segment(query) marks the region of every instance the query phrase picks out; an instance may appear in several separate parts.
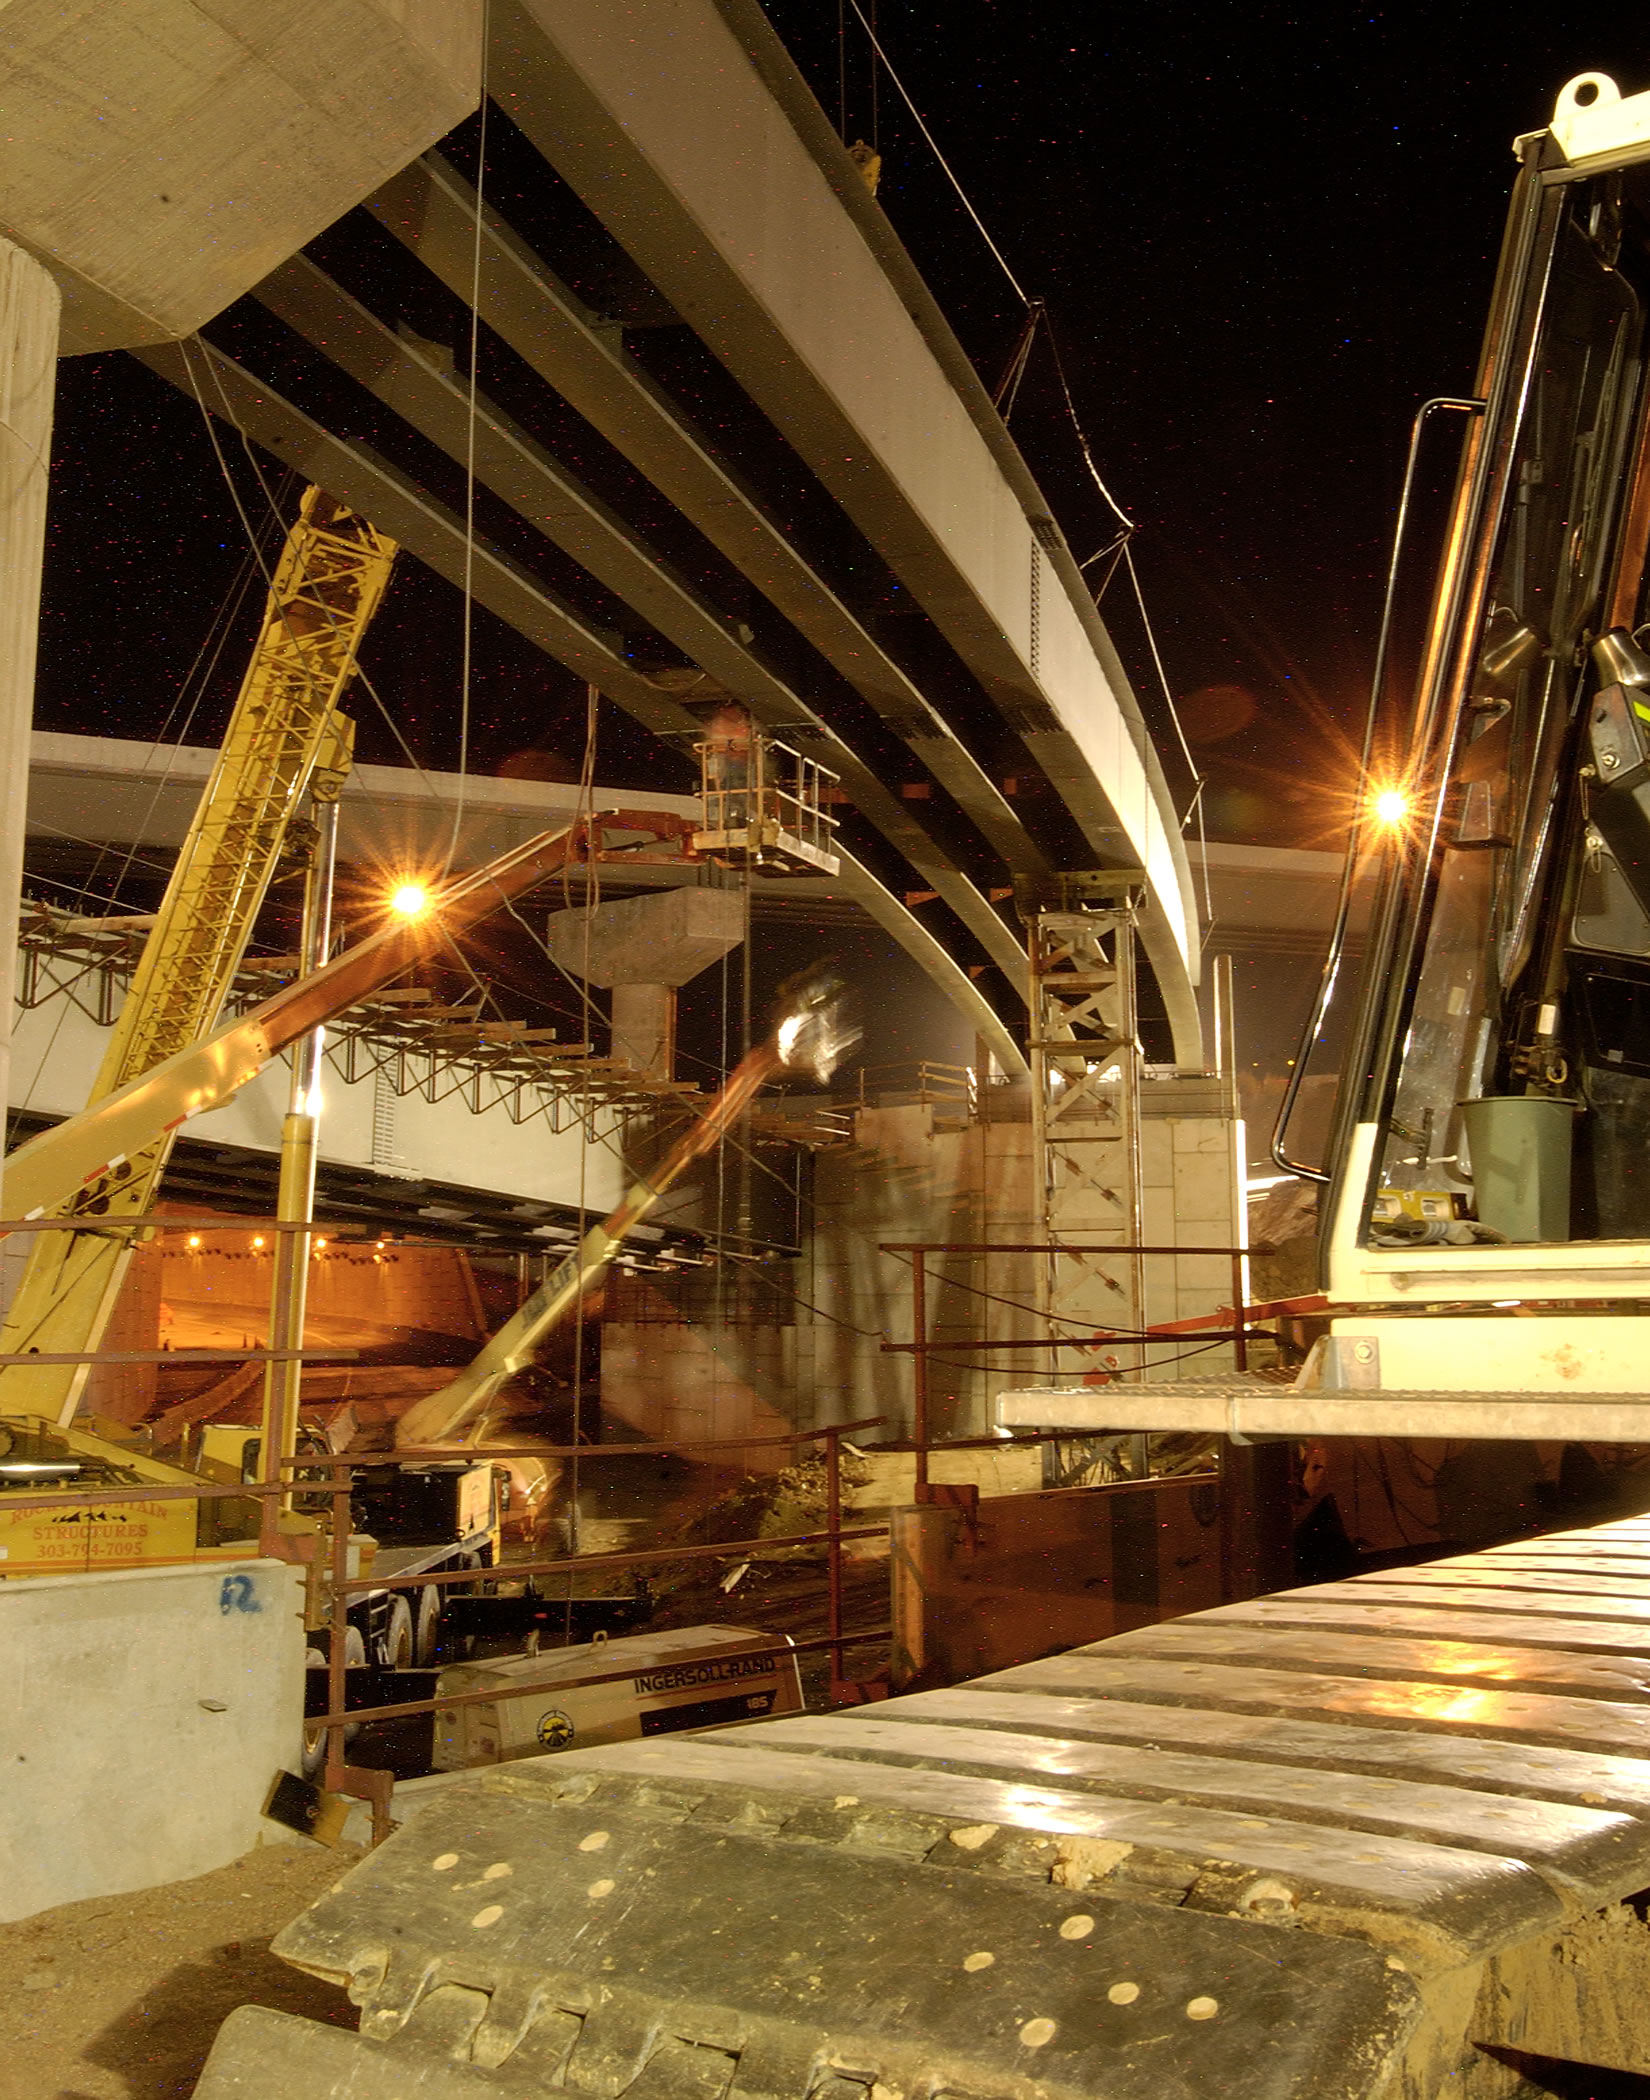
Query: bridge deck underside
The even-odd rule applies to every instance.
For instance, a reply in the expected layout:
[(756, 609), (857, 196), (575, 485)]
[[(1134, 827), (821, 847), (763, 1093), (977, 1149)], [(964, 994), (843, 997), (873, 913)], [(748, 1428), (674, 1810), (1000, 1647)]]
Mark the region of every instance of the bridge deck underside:
[[(366, 514), (407, 548), (680, 751), (703, 726), (661, 667), (690, 666), (843, 776), (847, 888), (962, 1009), (1011, 1071), (1022, 1068), (1023, 933), (1009, 899), (1069, 868), (1134, 864), (1147, 872), (1144, 939), (1182, 1062), (1198, 1057), (1192, 896), (1171, 796), (1122, 668), (1044, 500), (910, 262), (757, 10), (720, 0), (617, 18), (548, 0), (495, 9), (490, 71), (506, 172), (496, 196), (534, 195), (533, 245), (439, 153), (428, 155), (209, 329), (210, 342), (139, 351), (151, 368)], [(473, 293), (482, 331), (476, 384), (420, 331), (449, 308), (461, 348)], [(650, 327), (626, 332), (592, 293), (604, 271), (636, 280), (620, 307), (653, 300)], [(690, 326), (722, 377), (683, 381)], [(473, 465), (479, 547), (469, 550), (461, 486)], [(798, 297), (797, 258), (831, 294)], [(681, 124), (684, 64), (695, 74), (692, 124)], [(708, 437), (718, 384), (737, 406)]]

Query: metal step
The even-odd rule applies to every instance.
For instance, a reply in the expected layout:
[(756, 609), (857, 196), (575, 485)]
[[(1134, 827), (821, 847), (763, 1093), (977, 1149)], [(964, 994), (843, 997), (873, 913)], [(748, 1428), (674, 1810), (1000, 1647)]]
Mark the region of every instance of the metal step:
[(1075, 1388), (1021, 1388), (998, 1393), (994, 1415), (999, 1428), (1057, 1428), (1088, 1433), (1197, 1430), (1244, 1438), (1375, 1435), (1406, 1438), (1553, 1440), (1650, 1443), (1650, 1393), (1350, 1389), (1326, 1390), (1256, 1383), (1144, 1383)]

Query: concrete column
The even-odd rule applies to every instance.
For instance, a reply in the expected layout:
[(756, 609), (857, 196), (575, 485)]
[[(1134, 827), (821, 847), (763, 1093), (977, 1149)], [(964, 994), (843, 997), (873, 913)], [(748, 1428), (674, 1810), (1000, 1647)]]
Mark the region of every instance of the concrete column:
[(60, 294), (51, 274), (23, 250), (0, 237), (0, 1102), (8, 1100), (16, 959), (48, 481), (48, 465), (58, 348)]
[(620, 982), (612, 987), (612, 1052), (640, 1072), (666, 1079), (673, 1077), (677, 1003), (677, 988), (671, 984)]
[(612, 991), (612, 1049), (638, 1071), (665, 1078), (673, 1076), (677, 989), (737, 946), (744, 936), (744, 902), (736, 891), (685, 887), (607, 903), (590, 912), (571, 908), (550, 915), (547, 926), (548, 951), (569, 972)]

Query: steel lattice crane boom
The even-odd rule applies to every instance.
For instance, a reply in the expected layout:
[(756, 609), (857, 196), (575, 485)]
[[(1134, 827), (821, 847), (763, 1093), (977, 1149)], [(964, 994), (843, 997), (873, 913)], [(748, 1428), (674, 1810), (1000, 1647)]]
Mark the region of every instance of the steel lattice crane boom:
[[(388, 584), (396, 545), (361, 518), (311, 486), (289, 533), (269, 594), (264, 621), (220, 752), (176, 864), (89, 1098), (92, 1104), (112, 1094), (213, 1030), (291, 831), (320, 772), (347, 769), (352, 729), (337, 708), (355, 671), (359, 644)], [(0, 1352), (66, 1353), (97, 1348), (131, 1255), (131, 1235), (112, 1240), (80, 1232), (40, 1235), (0, 1334)], [(173, 1139), (160, 1135), (91, 1183), (66, 1207), (73, 1214), (127, 1215), (149, 1209)], [(77, 1405), (88, 1369), (10, 1367), (0, 1384), (5, 1409), (68, 1421)]]

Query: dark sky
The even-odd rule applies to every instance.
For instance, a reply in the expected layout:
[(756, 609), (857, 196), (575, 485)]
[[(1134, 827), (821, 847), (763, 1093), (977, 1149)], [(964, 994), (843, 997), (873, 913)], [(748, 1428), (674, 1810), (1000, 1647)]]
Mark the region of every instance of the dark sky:
[[(1584, 69), (1612, 72), (1626, 93), (1650, 85), (1650, 34), (1637, 10), (1616, 5), (1402, 7), (1197, 4), (1021, 4), (1021, 0), (878, 0), (878, 38), (1024, 290), (1046, 299), (1080, 413), (1109, 487), (1140, 526), (1134, 549), (1159, 643), (1200, 762), (1211, 770), (1210, 829), (1228, 837), (1323, 843), (1324, 750), (1362, 716), (1397, 489), (1413, 411), (1428, 394), (1468, 390), (1513, 172), (1513, 136), (1546, 125), (1558, 87)], [(885, 205), (989, 385), (1004, 371), (1021, 327), (1019, 304), (885, 78), (875, 96)], [(1012, 425), (1081, 560), (1110, 537), (1108, 518), (1070, 439), (1046, 347), (1038, 347)], [(833, 0), (770, 0), (768, 11), (833, 117), (846, 52), (848, 135), (871, 136), (869, 45), (849, 6), (841, 45)], [(1153, 677), (1120, 577), (1102, 601), (1149, 706)]]
[[(877, 0), (886, 51), (1025, 290), (1046, 300), (1078, 409), (1108, 485), (1139, 525), (1134, 552), (1170, 680), (1209, 786), (1206, 816), (1215, 835), (1302, 843), (1325, 838), (1324, 785), (1344, 773), (1346, 728), (1360, 719), (1408, 422), (1421, 398), (1469, 385), (1510, 180), (1512, 136), (1546, 121), (1558, 85), (1589, 66), (1614, 72), (1628, 91), (1650, 83), (1650, 37), (1621, 6), (1527, 7), (1382, 10), (1351, 6), (1010, 4), (995, 0)], [(241, 561), (244, 538), (192, 407), (116, 355), (62, 367), (41, 671), (42, 725), (142, 735), (158, 728)], [(833, 118), (846, 71), (846, 131), (881, 145), (882, 201), (989, 386), (1008, 366), (1024, 313), (842, 1), (770, 0), (769, 13)], [(451, 665), (459, 644), (457, 595), (405, 563), (367, 651), (422, 759), (450, 765)], [(474, 763), (488, 771), (523, 744), (577, 745), (583, 702), (572, 681), (483, 614), (477, 620)], [(1012, 423), (1081, 560), (1110, 537), (1110, 515), (1079, 461), (1046, 343), (1037, 344)], [(1126, 575), (1116, 574), (1103, 601), (1148, 708), (1169, 740)], [(616, 721), (608, 769), (656, 776), (659, 750)], [(394, 758), (387, 731), (367, 720), (362, 755)], [(262, 500), (244, 460), (225, 444), (251, 512)]]

